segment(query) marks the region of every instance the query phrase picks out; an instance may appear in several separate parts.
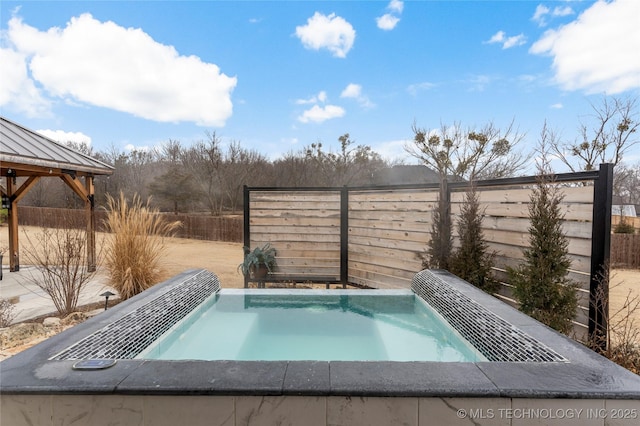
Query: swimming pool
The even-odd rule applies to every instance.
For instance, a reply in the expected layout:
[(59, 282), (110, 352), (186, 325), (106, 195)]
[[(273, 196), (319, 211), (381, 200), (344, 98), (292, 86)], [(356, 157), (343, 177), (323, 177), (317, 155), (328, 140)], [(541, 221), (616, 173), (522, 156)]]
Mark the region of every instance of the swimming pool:
[[(324, 426), (335, 425), (444, 424), (600, 424), (617, 415), (617, 424), (637, 426), (640, 413), (640, 378), (445, 271), (422, 271), (415, 276), (411, 291), (436, 310), (463, 337), (484, 355), (487, 361), (302, 361), (290, 360), (262, 361), (135, 358), (173, 327), (188, 319), (211, 295), (221, 290), (214, 273), (189, 270), (87, 321), (1, 362), (0, 401), (0, 423), (13, 425), (46, 424), (131, 424), (167, 426), (299, 424)], [(74, 370), (78, 359), (105, 358), (116, 360), (108, 369)], [(247, 290), (245, 301), (265, 293), (285, 298), (292, 290)], [(391, 292), (377, 290), (381, 301)], [(533, 413), (547, 418), (516, 417)], [(230, 328), (230, 323), (220, 322), (215, 328)], [(573, 423), (567, 423), (566, 413), (573, 413)]]
[(328, 294), (322, 291), (299, 290), (283, 292), (271, 291), (224, 290), (212, 296), (135, 358), (144, 359), (180, 360), (184, 359), (262, 361), (289, 360), (330, 361), (430, 361), (467, 362), (486, 361), (485, 357), (467, 341), (432, 308), (408, 290), (381, 294), (377, 291), (335, 290)]

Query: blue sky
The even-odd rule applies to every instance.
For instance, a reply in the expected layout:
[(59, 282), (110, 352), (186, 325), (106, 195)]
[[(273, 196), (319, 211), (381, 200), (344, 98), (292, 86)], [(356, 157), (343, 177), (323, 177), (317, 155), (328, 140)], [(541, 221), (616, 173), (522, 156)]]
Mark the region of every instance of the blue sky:
[(640, 2), (635, 0), (599, 1), (392, 1), (91, 1), (1, 1), (0, 6), (0, 112), (4, 116), (60, 140), (85, 140), (99, 150), (157, 146), (172, 138), (186, 145), (206, 138), (205, 133), (213, 131), (226, 142), (233, 140), (272, 159), (320, 140), (327, 149), (337, 149), (339, 136), (348, 132), (357, 143), (369, 145), (388, 159), (409, 159), (402, 146), (412, 139), (411, 125), (433, 129), (456, 122), (479, 128), (490, 121), (503, 128), (513, 121), (527, 136), (525, 149), (532, 147), (545, 120), (567, 140), (575, 140), (579, 123), (591, 112), (590, 102), (597, 103), (603, 94), (637, 96), (640, 91)]

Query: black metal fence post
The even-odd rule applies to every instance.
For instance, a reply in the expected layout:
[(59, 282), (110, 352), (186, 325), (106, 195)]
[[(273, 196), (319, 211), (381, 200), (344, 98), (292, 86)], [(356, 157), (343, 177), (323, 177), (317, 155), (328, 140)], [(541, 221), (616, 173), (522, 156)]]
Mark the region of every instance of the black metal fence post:
[[(244, 220), (243, 229), (243, 246), (249, 248), (251, 243), (250, 240), (250, 192), (248, 186), (244, 184), (243, 189), (243, 207), (244, 211), (243, 216)], [(247, 288), (249, 283), (248, 279), (249, 279), (248, 275), (244, 275), (244, 287)], [(243, 247), (243, 261), (244, 259), (244, 255), (246, 255)]]
[(341, 189), (340, 202), (340, 280), (343, 287), (349, 284), (348, 281), (348, 245), (349, 241), (348, 237), (349, 227), (349, 190), (346, 186)]
[(608, 273), (606, 269), (610, 259), (613, 177), (614, 164), (600, 164), (598, 177), (594, 182), (593, 216), (592, 229), (590, 292), (588, 329), (590, 337), (595, 337), (599, 343), (606, 346), (608, 323), (607, 325), (609, 308), (608, 304), (609, 288), (604, 289), (604, 295), (601, 286), (607, 284), (602, 282), (603, 274)]

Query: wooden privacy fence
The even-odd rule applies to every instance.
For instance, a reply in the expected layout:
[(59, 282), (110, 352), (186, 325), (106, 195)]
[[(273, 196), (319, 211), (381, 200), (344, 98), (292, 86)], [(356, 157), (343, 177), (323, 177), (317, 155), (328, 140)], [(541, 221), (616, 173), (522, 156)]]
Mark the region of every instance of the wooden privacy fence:
[[(409, 288), (413, 275), (422, 269), (422, 256), (426, 251), (431, 235), (433, 213), (437, 206), (440, 189), (437, 184), (403, 186), (323, 188), (245, 188), (244, 244), (252, 248), (270, 242), (277, 251), (278, 269), (273, 276), (282, 282), (289, 276), (299, 279), (331, 276), (335, 281), (345, 284), (376, 288)], [(570, 276), (578, 285), (579, 305), (574, 328), (577, 339), (585, 339), (588, 332), (604, 326), (603, 319), (596, 315), (595, 295), (599, 284), (594, 278), (608, 259), (611, 240), (611, 202), (613, 166), (606, 164), (597, 171), (555, 175), (555, 185), (561, 186), (564, 197), (560, 207), (564, 215), (563, 229), (569, 241), (568, 250), (572, 262)], [(490, 248), (496, 252), (494, 272), (502, 284), (496, 296), (513, 305), (517, 305), (505, 271), (507, 266), (516, 266), (523, 260), (523, 249), (529, 246), (529, 203), (536, 176), (491, 180), (476, 182), (481, 206), (484, 210), (483, 231)], [(446, 185), (445, 193), (449, 202), (455, 247), (457, 243), (457, 223), (467, 183), (457, 182)]]
[(631, 268), (634, 269), (640, 268), (640, 234), (612, 234), (611, 247), (611, 265), (615, 267)]
[[(171, 214), (162, 214), (168, 221), (179, 221), (183, 224), (177, 231), (175, 236), (181, 238), (199, 239), (213, 241), (242, 242), (242, 218), (235, 216), (224, 216), (220, 217), (203, 215)], [(84, 210), (19, 206), (20, 213), (19, 220), (20, 225), (28, 226), (49, 227), (53, 228), (67, 226), (83, 228), (87, 225)], [(104, 222), (107, 212), (96, 210), (96, 230), (104, 232)]]

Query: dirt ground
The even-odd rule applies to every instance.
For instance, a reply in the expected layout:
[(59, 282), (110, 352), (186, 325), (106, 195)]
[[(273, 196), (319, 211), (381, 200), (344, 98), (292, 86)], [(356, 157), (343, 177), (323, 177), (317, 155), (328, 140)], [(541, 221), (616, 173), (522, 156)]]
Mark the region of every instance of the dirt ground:
[[(243, 261), (242, 243), (234, 243), (172, 238), (165, 238), (166, 250), (163, 257), (164, 277), (166, 279), (183, 271), (194, 268), (202, 268), (212, 271), (219, 277), (222, 287), (231, 288), (239, 288), (243, 286), (243, 277), (236, 267)], [(628, 296), (632, 298), (636, 296), (640, 299), (640, 270), (614, 269), (612, 276), (610, 303), (610, 310), (612, 314), (622, 308)], [(37, 235), (40, 230), (35, 227), (21, 227), (19, 237), (22, 251), (27, 250), (28, 240), (37, 241)], [(0, 248), (8, 246), (8, 231), (6, 226), (0, 228)], [(640, 327), (640, 308), (635, 312), (636, 324)], [(5, 252), (3, 264), (8, 266), (8, 257)], [(96, 240), (101, 241), (100, 235)]]

